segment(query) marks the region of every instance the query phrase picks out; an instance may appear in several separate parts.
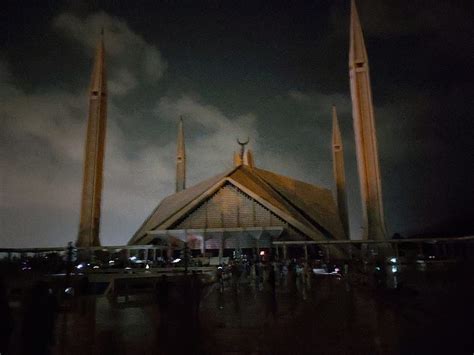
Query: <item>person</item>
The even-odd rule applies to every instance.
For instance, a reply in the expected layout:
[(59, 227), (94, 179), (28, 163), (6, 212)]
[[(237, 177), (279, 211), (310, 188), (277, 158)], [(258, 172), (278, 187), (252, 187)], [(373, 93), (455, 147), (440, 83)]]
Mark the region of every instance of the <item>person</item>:
[(376, 263), (374, 273), (374, 281), (375, 285), (377, 288), (381, 288), (385, 287), (386, 283), (386, 272), (385, 265), (382, 264), (384, 263)]
[(294, 258), (289, 265), (288, 268), (288, 288), (291, 294), (295, 295), (297, 291), (297, 284), (296, 265), (296, 261)]
[(199, 310), (201, 298), (202, 289), (203, 285), (200, 278), (195, 270), (193, 270), (192, 273), (191, 278), (191, 282), (190, 286), (191, 290), (191, 297), (190, 302), (192, 302), (192, 319), (197, 322), (199, 319)]
[(281, 285), (285, 288), (289, 287), (288, 286), (288, 271), (289, 271), (288, 267), (288, 263), (289, 262), (285, 261), (282, 266), (281, 277)]
[(218, 283), (219, 287), (220, 294), (224, 292), (224, 285), (223, 272), (223, 268), (220, 264), (217, 268), (216, 273), (216, 279)]
[(241, 273), (240, 270), (239, 265), (236, 263), (238, 262), (233, 262), (231, 266), (232, 287), (232, 288), (234, 292), (238, 292), (239, 282)]
[(274, 322), (276, 319), (277, 306), (276, 295), (276, 276), (274, 267), (271, 263), (269, 266), (268, 276), (266, 280), (264, 289), (265, 291), (264, 293), (266, 309), (265, 316), (265, 325), (268, 325), (268, 320), (270, 316), (272, 317)]
[(276, 291), (276, 277), (275, 268), (273, 264), (270, 264), (269, 267), (269, 271), (267, 281), (270, 286), (271, 291), (274, 295)]
[(305, 284), (308, 290), (311, 288), (312, 274), (312, 269), (309, 262), (305, 262), (304, 267), (304, 276)]
[(251, 285), (255, 285), (255, 288), (257, 288), (257, 280), (256, 282), (257, 277), (256, 264), (254, 263), (252, 263), (250, 267), (250, 274), (249, 272), (250, 277), (250, 281)]

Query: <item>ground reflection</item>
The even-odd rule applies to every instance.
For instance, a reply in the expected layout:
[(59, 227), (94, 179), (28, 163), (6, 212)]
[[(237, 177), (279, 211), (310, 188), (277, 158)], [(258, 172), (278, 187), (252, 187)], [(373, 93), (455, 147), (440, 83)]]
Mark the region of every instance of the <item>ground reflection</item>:
[(45, 284), (40, 284), (37, 294), (42, 296), (24, 305), (35, 305), (33, 314), (19, 307), (13, 313), (16, 324), (20, 325), (24, 319), (34, 319), (27, 328), (18, 326), (13, 335), (13, 344), (10, 354), (192, 354), (348, 354), (471, 353), (474, 348), (472, 335), (474, 312), (470, 305), (474, 295), (474, 280), (467, 267), (448, 271), (425, 271), (407, 270), (398, 275), (400, 283), (398, 288), (379, 288), (364, 283), (358, 274), (347, 273), (342, 277), (309, 273), (267, 273), (244, 272), (237, 277), (217, 278), (211, 283), (195, 274), (186, 276), (157, 276), (154, 292), (141, 292), (116, 299), (84, 292), (60, 303), (55, 322), (53, 337), (46, 339), (51, 347), (31, 349), (36, 343), (27, 339), (40, 339), (26, 332), (25, 328), (42, 335), (52, 321), (49, 317), (43, 324), (34, 314), (50, 314), (45, 305), (56, 306), (43, 300), (51, 299)]

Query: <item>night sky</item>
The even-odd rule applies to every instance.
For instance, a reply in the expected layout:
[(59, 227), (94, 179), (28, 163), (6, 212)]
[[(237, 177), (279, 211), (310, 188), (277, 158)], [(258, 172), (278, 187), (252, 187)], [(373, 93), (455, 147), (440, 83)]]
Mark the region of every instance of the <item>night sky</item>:
[[(186, 134), (188, 186), (232, 167), (232, 152), (238, 149), (235, 138), (249, 136), (258, 167), (333, 189), (331, 145), (331, 105), (336, 103), (344, 142), (352, 239), (360, 237), (360, 203), (351, 112), (348, 69), (349, 0), (336, 0), (299, 2), (255, 1), (8, 1), (2, 4), (3, 17), (0, 23), (0, 160), (1, 166), (0, 225), (0, 247), (61, 246), (76, 239), (79, 220), (83, 149), (88, 107), (87, 95), (95, 46), (102, 26), (105, 30), (109, 84), (109, 106), (102, 209), (101, 238), (103, 245), (124, 245), (160, 200), (174, 191), (177, 120), (183, 114)], [(402, 1), (358, 0), (358, 7), (369, 57), (375, 111), (386, 222), (389, 234), (440, 236), (474, 234), (472, 206), (474, 202), (474, 87), (474, 1)]]

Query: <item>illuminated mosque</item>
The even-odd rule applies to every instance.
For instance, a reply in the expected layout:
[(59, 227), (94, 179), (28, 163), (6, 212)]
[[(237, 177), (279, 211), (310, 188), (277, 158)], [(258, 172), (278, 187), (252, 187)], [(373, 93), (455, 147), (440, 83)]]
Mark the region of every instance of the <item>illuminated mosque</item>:
[[(233, 252), (245, 253), (249, 250), (273, 249), (279, 252), (278, 244), (303, 245), (308, 242), (350, 240), (344, 168), (343, 147), (335, 107), (332, 107), (333, 129), (332, 145), (335, 191), (313, 185), (258, 168), (255, 163), (253, 151), (245, 149), (248, 139), (244, 142), (238, 140), (241, 149), (235, 152), (231, 169), (190, 187), (186, 187), (186, 158), (183, 120), (179, 120), (177, 143), (176, 168), (176, 192), (163, 199), (143, 223), (129, 241), (128, 245), (165, 245), (170, 253), (187, 245), (190, 249), (202, 254), (223, 256)], [(382, 240), (386, 238), (373, 106), (367, 53), (356, 7), (353, 0), (351, 11), (349, 60), (350, 84), (358, 169), (362, 201), (363, 223), (363, 239)], [(99, 234), (105, 135), (107, 111), (107, 85), (103, 37), (97, 48), (90, 92), (90, 107), (86, 142), (80, 226), (77, 247), (100, 246)]]

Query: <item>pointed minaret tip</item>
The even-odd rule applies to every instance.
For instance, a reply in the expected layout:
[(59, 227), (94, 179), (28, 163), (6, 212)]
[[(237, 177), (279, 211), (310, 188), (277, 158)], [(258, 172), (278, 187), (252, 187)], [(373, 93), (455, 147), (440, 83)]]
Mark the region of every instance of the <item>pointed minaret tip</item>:
[(102, 38), (99, 38), (93, 66), (90, 89), (89, 104), (89, 113), (84, 157), (83, 178), (80, 221), (79, 230), (76, 245), (83, 247), (100, 246), (100, 222), (104, 164), (105, 143), (107, 120), (107, 89), (105, 59), (105, 52)]
[(107, 88), (106, 78), (105, 55), (105, 47), (102, 32), (100, 38), (98, 41), (94, 60), (94, 64), (91, 82), (91, 87), (90, 92), (98, 96), (100, 92), (102, 95), (106, 94)]
[(349, 71), (353, 119), (355, 138), (357, 162), (361, 195), (364, 231), (362, 238), (367, 239), (384, 240), (386, 236), (383, 208), (381, 182), (374, 114), (369, 69), (369, 63), (361, 25), (354, 0), (351, 1), (351, 9), (350, 39), (349, 60)]
[(351, 3), (350, 38), (349, 63), (349, 66), (353, 66), (359, 67), (361, 63), (366, 63), (368, 58), (365, 45), (362, 29), (356, 5), (354, 0), (352, 0)]
[(336, 200), (340, 218), (343, 226), (346, 238), (349, 238), (349, 231), (348, 214), (346, 192), (344, 158), (341, 134), (339, 128), (336, 107), (334, 104), (332, 107), (332, 114), (333, 126), (332, 141), (333, 167), (336, 190)]

